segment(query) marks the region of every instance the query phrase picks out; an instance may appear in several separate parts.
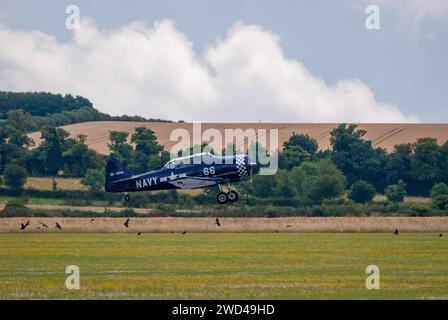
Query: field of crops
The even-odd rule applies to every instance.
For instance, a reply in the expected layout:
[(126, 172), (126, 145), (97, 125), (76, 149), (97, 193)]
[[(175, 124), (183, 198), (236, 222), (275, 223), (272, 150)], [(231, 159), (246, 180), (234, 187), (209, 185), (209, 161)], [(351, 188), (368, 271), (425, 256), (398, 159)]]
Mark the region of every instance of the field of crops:
[[(283, 233), (225, 234), (189, 233), (141, 234), (108, 234), (0, 234), (0, 299), (57, 298), (170, 299), (328, 299), (381, 299), (423, 299), (427, 298), (448, 299), (448, 237), (433, 233), (417, 234), (331, 234), (289, 234)], [(77, 265), (80, 269), (81, 289), (68, 291), (65, 286), (65, 268), (69, 265)], [(380, 290), (367, 290), (365, 286), (365, 268), (373, 264), (380, 268), (381, 286)]]

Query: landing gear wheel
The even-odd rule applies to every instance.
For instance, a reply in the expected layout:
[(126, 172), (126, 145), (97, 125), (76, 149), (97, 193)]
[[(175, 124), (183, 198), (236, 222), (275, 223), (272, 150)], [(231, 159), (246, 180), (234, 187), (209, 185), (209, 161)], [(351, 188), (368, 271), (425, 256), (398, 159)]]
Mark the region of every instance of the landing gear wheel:
[(236, 191), (232, 190), (230, 190), (229, 192), (228, 190), (227, 197), (228, 201), (233, 202), (237, 201), (238, 199), (238, 193)]
[(130, 201), (131, 199), (130, 195), (126, 194), (124, 198), (126, 202)]
[(223, 204), (225, 204), (227, 202), (228, 198), (226, 193), (224, 192), (219, 192), (217, 196), (217, 199), (218, 203)]

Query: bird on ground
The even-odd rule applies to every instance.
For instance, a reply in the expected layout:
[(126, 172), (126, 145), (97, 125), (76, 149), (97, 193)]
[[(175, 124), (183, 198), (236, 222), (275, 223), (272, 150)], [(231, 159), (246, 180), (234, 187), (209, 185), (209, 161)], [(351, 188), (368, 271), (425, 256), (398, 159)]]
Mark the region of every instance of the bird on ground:
[(279, 231), (277, 230), (274, 231), (277, 233), (279, 233)]
[(443, 236), (442, 232), (440, 235), (439, 233), (439, 237), (442, 237)]
[(182, 234), (186, 234), (188, 232), (184, 231), (183, 230)]
[(128, 218), (124, 223), (123, 225), (127, 228), (129, 227), (129, 223), (130, 219)]
[(143, 233), (141, 232), (139, 232), (138, 231), (137, 236), (139, 236)]
[(216, 218), (215, 225), (218, 225), (216, 226), (221, 227), (221, 225), (219, 219), (220, 218)]
[(43, 227), (47, 229), (48, 229), (48, 225), (40, 221), (39, 222), (41, 225)]
[(61, 225), (57, 222), (56, 221), (55, 228), (61, 230), (62, 230), (62, 229)]
[(20, 228), (21, 230), (25, 230), (29, 225), (30, 223), (29, 219), (25, 224), (21, 223), (19, 224), (21, 225)]
[(394, 234), (396, 235), (400, 234), (399, 233), (398, 229), (395, 229)]

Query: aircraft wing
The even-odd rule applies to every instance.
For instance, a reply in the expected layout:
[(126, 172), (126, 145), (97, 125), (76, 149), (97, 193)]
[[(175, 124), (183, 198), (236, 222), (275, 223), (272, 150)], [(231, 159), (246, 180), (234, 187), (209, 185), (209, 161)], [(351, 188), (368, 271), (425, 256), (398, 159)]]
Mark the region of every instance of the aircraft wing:
[(179, 188), (184, 189), (188, 189), (201, 188), (210, 186), (225, 182), (225, 180), (221, 178), (215, 177), (183, 177), (170, 181), (169, 182), (169, 183)]

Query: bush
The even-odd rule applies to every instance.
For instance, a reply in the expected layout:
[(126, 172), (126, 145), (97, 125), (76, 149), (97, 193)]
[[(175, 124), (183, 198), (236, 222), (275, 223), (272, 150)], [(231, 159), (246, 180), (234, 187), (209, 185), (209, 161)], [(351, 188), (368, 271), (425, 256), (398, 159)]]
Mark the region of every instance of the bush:
[(25, 205), (24, 201), (20, 199), (12, 199), (7, 202), (7, 203), (5, 207), (2, 212), (2, 215), (6, 217), (24, 217), (29, 215), (30, 211)]
[(365, 203), (372, 202), (373, 199), (375, 195), (375, 189), (373, 185), (362, 180), (358, 180), (360, 181), (355, 182), (349, 190), (348, 195), (349, 199), (350, 199), (356, 203)]
[(388, 200), (395, 203), (403, 202), (406, 195), (407, 194), (404, 183), (401, 181), (397, 184), (389, 185), (385, 190), (385, 194)]
[(439, 209), (444, 210), (448, 208), (448, 195), (444, 194), (440, 194), (440, 195), (435, 196), (432, 200), (435, 207)]
[(80, 183), (88, 187), (90, 191), (95, 192), (101, 191), (104, 185), (104, 175), (103, 171), (96, 169), (87, 169), (85, 176), (81, 179)]
[(434, 198), (440, 195), (448, 195), (448, 186), (444, 183), (437, 183), (439, 184), (435, 184), (431, 190), (430, 193), (431, 198)]
[(4, 170), (4, 181), (7, 186), (11, 189), (16, 190), (22, 190), (26, 182), (27, 176), (26, 170), (23, 167), (16, 163), (12, 162), (12, 163), (7, 164)]
[(278, 209), (273, 206), (266, 206), (263, 211), (263, 212), (265, 216), (270, 218), (277, 217), (278, 215)]
[(154, 214), (167, 215), (171, 214), (176, 212), (175, 206), (170, 204), (158, 204), (154, 207), (154, 211), (153, 209)]

